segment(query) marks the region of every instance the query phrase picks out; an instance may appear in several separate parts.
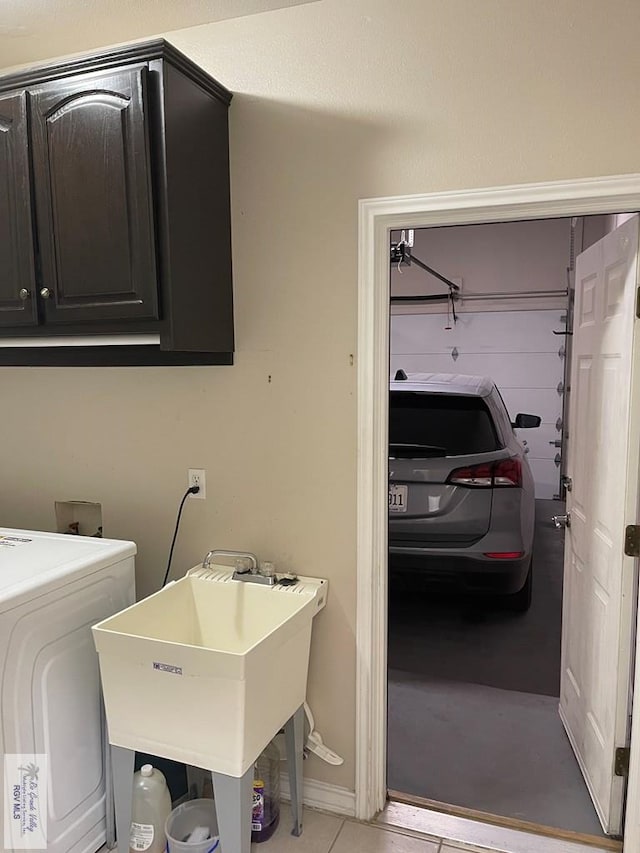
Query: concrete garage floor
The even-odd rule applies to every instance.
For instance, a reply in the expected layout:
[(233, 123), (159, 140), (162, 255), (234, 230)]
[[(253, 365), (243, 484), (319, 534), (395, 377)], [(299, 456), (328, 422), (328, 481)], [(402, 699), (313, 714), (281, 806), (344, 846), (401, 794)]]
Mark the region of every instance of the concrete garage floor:
[(563, 534), (554, 528), (550, 517), (565, 510), (561, 502), (537, 501), (533, 601), (528, 614), (512, 614), (497, 600), (487, 601), (439, 592), (395, 589), (392, 577), (389, 611), (388, 785), (390, 789), (437, 801), (565, 829), (602, 836), (600, 825), (558, 715), (562, 592)]

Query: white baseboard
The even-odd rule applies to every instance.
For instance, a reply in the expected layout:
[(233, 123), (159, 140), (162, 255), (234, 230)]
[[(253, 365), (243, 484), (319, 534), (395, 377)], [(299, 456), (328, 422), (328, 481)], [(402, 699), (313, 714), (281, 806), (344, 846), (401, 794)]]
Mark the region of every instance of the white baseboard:
[[(355, 816), (355, 793), (346, 788), (311, 779), (305, 779), (303, 783), (303, 800), (305, 805), (337, 814), (351, 817)], [(290, 793), (289, 778), (287, 773), (281, 773), (281, 795), (284, 800), (290, 801)]]
[[(355, 793), (345, 788), (311, 779), (303, 779), (303, 801), (305, 805), (337, 814), (351, 817), (355, 816)], [(198, 786), (197, 796), (203, 796), (202, 785), (207, 772), (198, 768), (187, 767), (189, 790), (193, 784)], [(290, 802), (290, 790), (288, 773), (282, 772), (280, 777), (281, 793), (281, 798)], [(189, 792), (178, 801), (173, 803), (174, 807), (184, 800), (189, 799)]]

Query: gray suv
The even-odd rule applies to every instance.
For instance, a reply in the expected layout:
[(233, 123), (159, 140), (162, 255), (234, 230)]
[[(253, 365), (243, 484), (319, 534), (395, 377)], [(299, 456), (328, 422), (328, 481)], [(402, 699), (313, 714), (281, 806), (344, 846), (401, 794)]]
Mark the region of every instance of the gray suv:
[(389, 561), (391, 570), (414, 573), (460, 587), (467, 592), (507, 594), (513, 610), (526, 611), (531, 603), (535, 498), (533, 477), (524, 450), (513, 429), (539, 427), (540, 417), (519, 413), (512, 424), (501, 396), (491, 378), (451, 374), (406, 374), (400, 370), (390, 385), (389, 424)]

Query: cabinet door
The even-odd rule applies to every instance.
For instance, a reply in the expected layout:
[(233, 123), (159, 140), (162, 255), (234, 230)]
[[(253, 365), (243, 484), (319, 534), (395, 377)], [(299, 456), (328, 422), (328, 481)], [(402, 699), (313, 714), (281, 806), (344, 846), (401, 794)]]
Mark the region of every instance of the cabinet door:
[(29, 92), (31, 102), (33, 159), (37, 228), (41, 261), (41, 279), (38, 290), (47, 323), (84, 323), (96, 321), (158, 317), (158, 303), (146, 93), (147, 71), (145, 64), (103, 73), (87, 74), (47, 83)]
[(26, 97), (25, 92), (0, 95), (0, 327), (32, 325), (37, 322), (37, 304), (34, 296), (35, 282), (27, 130)]

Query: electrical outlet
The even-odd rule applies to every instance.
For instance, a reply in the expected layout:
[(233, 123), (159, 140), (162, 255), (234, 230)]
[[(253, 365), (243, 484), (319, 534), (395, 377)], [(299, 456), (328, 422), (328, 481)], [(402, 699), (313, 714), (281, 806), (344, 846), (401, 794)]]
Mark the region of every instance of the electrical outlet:
[(199, 486), (199, 492), (190, 497), (204, 500), (206, 497), (206, 473), (204, 469), (188, 469), (188, 484), (189, 488), (196, 486)]

